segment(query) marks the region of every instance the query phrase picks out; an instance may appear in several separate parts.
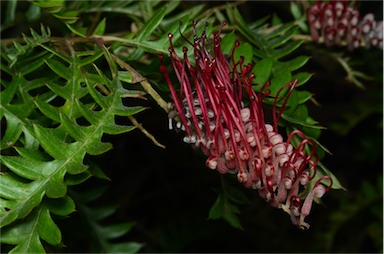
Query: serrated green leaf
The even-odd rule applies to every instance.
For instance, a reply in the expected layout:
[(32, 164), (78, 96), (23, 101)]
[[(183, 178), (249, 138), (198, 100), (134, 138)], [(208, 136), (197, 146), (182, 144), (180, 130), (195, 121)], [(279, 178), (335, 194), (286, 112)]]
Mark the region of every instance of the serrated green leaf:
[(40, 189), (42, 181), (34, 181), (28, 184), (20, 182), (14, 178), (15, 177), (8, 173), (3, 173), (0, 177), (0, 193), (1, 199), (5, 199), (10, 200), (6, 204), (7, 212), (2, 215), (0, 219), (0, 227), (6, 226), (11, 223), (15, 220), (19, 218), (23, 218), (29, 214), (33, 208), (37, 206), (41, 201), (45, 193)]
[(119, 80), (127, 83), (132, 83), (132, 74), (130, 72), (126, 71), (120, 71), (119, 70), (118, 75)]
[[(34, 102), (38, 109), (47, 117), (55, 121), (55, 122), (59, 122), (60, 120), (60, 112), (59, 108), (56, 107), (51, 105), (48, 103), (46, 103), (38, 98)], [(50, 86), (54, 89), (59, 87), (56, 86)], [(66, 91), (68, 90), (66, 89), (62, 89)], [(56, 87), (54, 88), (52, 87)]]
[(32, 160), (36, 160), (46, 162), (51, 160), (51, 157), (45, 153), (36, 149), (32, 149), (25, 147), (15, 147), (15, 149), (20, 156), (27, 159)]
[[(1, 101), (0, 100), (1, 105), (9, 105), (14, 97), (17, 91), (17, 88), (21, 86), (22, 79), (21, 76), (17, 75), (12, 81), (12, 84), (14, 85), (11, 85), (4, 90), (0, 91), (0, 95)], [(3, 107), (5, 107), (6, 106), (2, 106), (2, 115), (4, 114), (3, 111)]]
[(93, 63), (103, 55), (103, 52), (101, 51), (95, 51), (97, 52), (92, 52), (92, 55), (88, 57), (81, 59), (78, 61), (78, 66), (81, 67), (86, 65), (91, 64)]
[(62, 216), (66, 216), (70, 214), (75, 211), (75, 203), (72, 198), (67, 195), (62, 198), (58, 199), (47, 199), (46, 203), (48, 208), (50, 211), (52, 213), (56, 215)]
[(69, 68), (60, 62), (54, 59), (44, 59), (45, 62), (48, 66), (51, 69), (59, 76), (67, 80), (69, 80), (72, 78), (73, 74)]
[(1, 241), (8, 244), (17, 245), (9, 253), (45, 253), (45, 251), (40, 240), (40, 237), (49, 243), (54, 245), (58, 245), (61, 241), (61, 234), (59, 229), (53, 221), (50, 216), (49, 211), (46, 206), (43, 205), (36, 208), (26, 219), (19, 223), (13, 226), (9, 226), (2, 229), (2, 236)]
[(23, 126), (21, 122), (10, 114), (5, 115), (5, 116), (7, 127), (4, 134), (1, 139), (0, 150), (2, 150), (14, 145), (19, 138), (23, 130)]
[(108, 143), (101, 142), (102, 132), (102, 128), (98, 128), (97, 126), (79, 126), (75, 121), (71, 121), (66, 115), (61, 114), (61, 122), (66, 131), (76, 140), (82, 143), (87, 153), (91, 155), (98, 155), (104, 153), (112, 148), (112, 144)]
[(72, 26), (68, 23), (66, 23), (66, 25), (70, 31), (71, 31), (75, 34), (81, 37), (86, 37), (87, 28), (83, 27), (80, 27), (76, 28)]
[[(23, 64), (19, 69), (21, 75), (24, 76), (33, 72), (40, 68), (44, 63), (43, 59), (48, 58), (50, 57), (48, 52), (44, 51), (42, 51), (42, 52), (35, 55), (34, 56), (33, 58), (37, 58), (36, 60), (30, 59), (28, 59), (28, 62), (24, 63)], [(19, 59), (18, 63), (22, 63)]]
[(52, 176), (46, 184), (45, 186), (46, 190), (46, 196), (50, 198), (61, 198), (65, 196), (67, 192), (67, 186), (64, 182), (63, 179), (66, 172), (63, 170), (61, 171), (59, 171)]
[(88, 163), (90, 167), (89, 167), (88, 171), (94, 176), (101, 179), (107, 180), (111, 180), (103, 171), (97, 164), (91, 161)]
[(78, 174), (86, 170), (87, 168), (82, 162), (85, 155), (85, 150), (81, 148), (83, 144), (77, 142), (68, 144), (64, 142), (59, 138), (62, 134), (59, 132), (63, 131), (59, 128), (53, 129), (49, 128), (45, 128), (40, 126), (35, 125), (34, 128), (38, 138), (44, 150), (54, 158), (63, 161), (62, 167), (67, 171), (72, 174)]
[(92, 177), (92, 175), (88, 170), (79, 174), (73, 175), (68, 174), (65, 176), (64, 183), (69, 186), (79, 185), (87, 180), (91, 177)]
[(225, 198), (219, 195), (219, 197), (211, 208), (209, 214), (209, 219), (216, 219), (223, 218), (235, 228), (242, 229), (243, 229), (237, 215), (239, 212), (238, 208), (227, 201), (226, 202)]
[(38, 221), (36, 227), (37, 233), (39, 234), (40, 238), (52, 245), (58, 245), (61, 241), (61, 234), (60, 230), (56, 224), (55, 224), (50, 215), (49, 211), (45, 205), (43, 205), (38, 213)]
[(48, 162), (43, 162), (30, 159), (28, 159), (18, 156), (2, 156), (1, 158), (0, 156), (0, 161), (7, 167), (20, 176), (30, 180), (36, 180), (42, 178), (44, 175), (43, 171), (44, 172), (49, 172), (54, 165), (52, 165)]

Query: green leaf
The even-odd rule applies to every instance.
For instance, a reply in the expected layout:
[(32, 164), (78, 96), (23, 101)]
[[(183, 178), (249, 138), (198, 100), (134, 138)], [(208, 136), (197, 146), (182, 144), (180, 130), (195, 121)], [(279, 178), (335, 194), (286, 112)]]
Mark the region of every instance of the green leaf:
[(252, 46), (248, 43), (241, 43), (234, 53), (234, 58), (236, 62), (242, 57), (244, 58), (244, 65), (249, 64), (247, 63), (252, 63), (252, 59), (253, 55)]
[(12, 0), (8, 2), (6, 10), (6, 15), (4, 15), (5, 17), (4, 24), (13, 23), (15, 21), (16, 11), (17, 4), (17, 0)]
[(102, 19), (95, 29), (93, 33), (94, 35), (98, 35), (100, 36), (104, 35), (105, 30), (106, 26), (106, 18), (105, 18), (103, 19)]
[(42, 206), (38, 214), (39, 216), (37, 225), (37, 232), (41, 238), (50, 244), (54, 245), (58, 245), (61, 241), (61, 233), (59, 229), (52, 219), (50, 215), (50, 213), (46, 206)]
[(222, 188), (218, 192), (218, 197), (217, 199), (211, 208), (209, 214), (209, 219), (217, 219), (222, 218), (226, 220), (232, 226), (238, 229), (243, 229), (239, 220), (238, 215), (240, 211), (237, 206), (232, 203), (240, 204), (249, 203), (249, 202), (246, 196), (235, 188), (226, 183), (222, 176), (221, 178)]
[(290, 9), (293, 16), (296, 20), (300, 19), (302, 16), (302, 14), (299, 7), (297, 3), (293, 2), (290, 2)]
[(32, 3), (40, 7), (45, 9), (47, 11), (53, 13), (58, 13), (62, 9), (64, 4), (64, 0), (51, 0), (47, 1), (39, 0), (40, 1), (35, 1)]
[(306, 83), (313, 75), (313, 73), (303, 72), (301, 72), (296, 74), (291, 78), (299, 80), (298, 81), (298, 82), (296, 86), (297, 86), (297, 87), (302, 85)]
[[(4, 209), (0, 218), (0, 227), (6, 226), (11, 223), (15, 220), (19, 218), (23, 218), (30, 213), (33, 208), (40, 203), (43, 197), (44, 193), (40, 188), (42, 181), (35, 181), (28, 184), (20, 182), (14, 178), (14, 176), (8, 173), (3, 173), (0, 177), (0, 194), (3, 207), (1, 208)], [(0, 157), (1, 161), (3, 161), (3, 157)]]
[(347, 189), (343, 187), (337, 177), (328, 169), (320, 162), (318, 162), (318, 172), (315, 177), (311, 182), (311, 183), (315, 183), (320, 177), (324, 175), (328, 175), (331, 176), (332, 180), (333, 180), (332, 189), (340, 189), (347, 190)]
[(69, 80), (71, 79), (73, 75), (70, 70), (70, 69), (60, 62), (54, 59), (45, 59), (46, 64), (59, 76), (67, 80)]
[(38, 207), (29, 215), (27, 220), (22, 221), (17, 227), (13, 227), (9, 226), (2, 229), (2, 236), (1, 241), (8, 244), (17, 245), (11, 251), (10, 253), (45, 253), (45, 251), (40, 240), (40, 238), (49, 243), (53, 245), (58, 245), (61, 241), (61, 234), (59, 229), (50, 216), (49, 211), (46, 206), (43, 205)]
[(107, 205), (100, 207), (93, 208), (88, 206), (87, 203), (100, 197), (107, 188), (98, 188), (96, 189), (90, 190), (80, 193), (72, 192), (72, 195), (78, 204), (79, 213), (86, 217), (86, 221), (88, 222), (89, 230), (94, 233), (89, 236), (93, 237), (92, 241), (101, 247), (93, 250), (95, 252), (105, 252), (112, 253), (117, 252), (130, 253), (134, 253), (140, 250), (143, 245), (139, 243), (131, 242), (125, 242), (115, 243), (111, 240), (121, 237), (130, 232), (134, 224), (135, 223), (125, 223), (109, 225), (101, 225), (100, 221), (105, 219), (114, 214), (117, 210), (117, 206)]
[(306, 64), (308, 62), (309, 58), (308, 56), (299, 56), (291, 60), (284, 62), (282, 62), (280, 66), (281, 69), (285, 69), (290, 71), (294, 71), (300, 68)]
[[(289, 116), (283, 113), (282, 116), (283, 119), (294, 124), (297, 124), (302, 126), (305, 127), (317, 129), (325, 129), (325, 127), (317, 125), (315, 125), (306, 121), (308, 118), (304, 119), (306, 120), (301, 120), (294, 117)], [(303, 118), (305, 114), (305, 111), (301, 111), (297, 113), (298, 115), (298, 117)]]
[(88, 171), (94, 176), (101, 179), (108, 180), (110, 181), (111, 180), (102, 170), (97, 164), (91, 161), (88, 163), (90, 167), (89, 167)]
[(119, 70), (118, 75), (119, 80), (127, 83), (132, 83), (133, 80), (132, 75), (130, 72), (126, 71), (120, 71)]
[(265, 58), (255, 64), (252, 71), (256, 76), (255, 80), (254, 78), (254, 83), (261, 85), (263, 85), (268, 81), (271, 74), (273, 62), (273, 59), (269, 58)]
[(152, 33), (160, 24), (164, 17), (168, 8), (164, 7), (160, 9), (145, 23), (145, 24), (140, 30), (137, 34), (135, 40), (138, 41), (147, 40)]
[(47, 202), (47, 206), (52, 213), (56, 215), (62, 216), (66, 216), (70, 214), (75, 211), (75, 203), (72, 198), (66, 195), (62, 198), (58, 199), (48, 199)]
[(61, 12), (58, 14), (53, 14), (53, 16), (61, 20), (65, 23), (68, 24), (72, 24), (76, 22), (79, 19), (78, 14), (79, 14), (78, 11), (74, 10), (71, 11)]
[(282, 23), (282, 20), (275, 14), (273, 14), (271, 25), (273, 26), (278, 25)]
[(229, 224), (235, 228), (242, 229), (243, 229), (239, 220), (238, 215), (240, 212), (238, 208), (232, 204), (230, 202), (225, 196), (225, 194), (219, 192), (219, 196), (211, 208), (209, 214), (209, 219), (215, 219), (224, 218)]
[(270, 80), (271, 84), (269, 88), (270, 92), (271, 90), (271, 95), (276, 95), (279, 90), (286, 84), (290, 82), (292, 79), (291, 72), (287, 71), (281, 71), (274, 75), (272, 79)]
[(7, 128), (6, 127), (5, 132), (1, 139), (0, 150), (2, 150), (11, 146), (15, 144), (18, 139), (23, 131), (23, 126), (21, 122), (11, 114), (6, 114), (5, 116)]
[(137, 253), (144, 245), (140, 243), (132, 242), (128, 242), (126, 243), (119, 243), (111, 245), (108, 249), (110, 253)]
[(90, 64), (94, 63), (98, 59), (103, 55), (103, 51), (99, 50), (101, 51), (92, 51), (90, 56), (82, 59), (79, 60), (81, 61), (78, 61), (78, 66), (81, 67)]
[[(32, 29), (32, 38), (23, 35), (25, 45), (16, 44), (5, 46), (5, 50), (1, 52), (1, 59), (7, 62), (1, 64), (2, 72), (6, 73), (7, 78), (1, 81), (0, 115), (2, 122), (2, 132), (1, 149), (13, 148), (1, 153), (0, 161), (3, 168), (0, 177), (0, 226), (2, 230), (1, 242), (15, 245), (11, 252), (27, 253), (34, 252), (45, 252), (42, 244), (61, 245), (61, 233), (50, 215), (67, 216), (75, 210), (75, 202), (67, 195), (67, 186), (71, 184), (79, 184), (94, 175), (104, 179), (109, 179), (97, 165), (90, 163), (91, 167), (87, 165), (86, 155), (99, 155), (111, 149), (111, 144), (102, 142), (103, 134), (117, 134), (133, 130), (135, 126), (123, 126), (116, 123), (116, 116), (131, 116), (146, 109), (142, 106), (126, 106), (126, 101), (130, 105), (130, 97), (138, 97), (143, 95), (143, 91), (126, 90), (119, 79), (117, 66), (110, 54), (86, 42), (57, 51), (57, 45), (49, 42), (50, 31), (42, 26), (40, 35)], [(129, 232), (128, 224), (104, 227), (105, 240)], [(46, 10), (55, 12), (64, 2), (39, 2)], [(57, 12), (56, 16), (62, 18), (74, 17), (77, 12)], [(98, 64), (109, 67), (105, 75), (98, 67), (92, 68)], [(123, 73), (119, 77), (129, 82), (127, 74)], [(105, 246), (115, 246), (107, 241)]]
[(95, 126), (89, 126), (85, 127), (83, 126), (79, 126), (76, 122), (71, 120), (65, 115), (61, 114), (61, 121), (63, 126), (66, 130), (75, 140), (79, 141), (83, 144), (84, 148), (88, 154), (93, 155), (98, 155), (106, 152), (112, 148), (112, 144), (108, 143), (101, 142), (101, 138), (103, 133), (101, 128), (95, 128)]
[(235, 34), (233, 31), (224, 36), (221, 40), (221, 47), (223, 54), (225, 54), (230, 55), (232, 51), (235, 44), (236, 39)]
[(26, 18), (27, 16), (28, 21), (34, 21), (38, 19), (39, 17), (40, 19), (41, 14), (41, 10), (38, 6), (34, 5), (30, 5), (26, 13)]
[(291, 53), (299, 47), (303, 42), (304, 41), (294, 41), (287, 43), (282, 47), (275, 51), (273, 55), (274, 59), (278, 59), (283, 57)]
[(307, 91), (300, 91), (296, 90), (298, 98), (298, 104), (302, 104), (306, 102), (311, 98), (312, 98), (313, 94), (311, 92)]
[(66, 23), (66, 25), (70, 31), (71, 31), (75, 34), (81, 37), (86, 37), (87, 29), (88, 28), (82, 27), (80, 27), (76, 28), (72, 26), (68, 23)]
[(103, 236), (106, 239), (112, 239), (120, 237), (124, 235), (130, 231), (134, 225), (133, 223), (123, 223), (119, 224), (111, 225), (107, 226), (103, 226), (99, 227), (99, 234)]

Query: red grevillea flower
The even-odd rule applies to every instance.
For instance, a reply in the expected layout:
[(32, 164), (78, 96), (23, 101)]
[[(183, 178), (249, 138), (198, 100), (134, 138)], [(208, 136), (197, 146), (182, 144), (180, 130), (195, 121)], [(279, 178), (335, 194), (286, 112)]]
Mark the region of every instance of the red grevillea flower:
[[(237, 174), (237, 178), (245, 187), (257, 189), (262, 197), (274, 207), (281, 208), (290, 214), (293, 223), (301, 228), (310, 227), (303, 219), (309, 214), (314, 197), (320, 198), (332, 186), (332, 179), (327, 176), (320, 177), (310, 190), (305, 190), (306, 196), (304, 200), (299, 193), (307, 187), (316, 174), (316, 168), (318, 160), (315, 150), (315, 143), (298, 130), (292, 132), (285, 142), (278, 132), (277, 124), (286, 105), (288, 98), (298, 81), (292, 81), (282, 87), (276, 97), (273, 109), (273, 125), (265, 124), (262, 101), (270, 93), (267, 89), (270, 83), (265, 84), (257, 95), (252, 88), (252, 81), (255, 76), (252, 72), (252, 64), (244, 64), (244, 57), (236, 61), (234, 57), (234, 53), (241, 43), (236, 42), (234, 46), (230, 57), (224, 56), (221, 47), (221, 40), (220, 36), (221, 28), (227, 23), (223, 22), (219, 32), (214, 33), (213, 42), (209, 41), (204, 31), (200, 37), (196, 33), (196, 21), (193, 25), (194, 38), (193, 43), (186, 40), (192, 47), (195, 65), (192, 65), (188, 57), (188, 48), (183, 46), (183, 58), (179, 57), (175, 51), (172, 40), (173, 35), (169, 34), (170, 46), (169, 50), (172, 66), (180, 85), (179, 92), (177, 92), (170, 78), (162, 55), (160, 68), (166, 79), (173, 99), (169, 106), (169, 129), (177, 128), (185, 133), (184, 141), (200, 148), (208, 158), (206, 162), (206, 166), (221, 173), (230, 173)], [(277, 111), (277, 101), (283, 88), (290, 88), (279, 111)], [(291, 140), (296, 135), (303, 139), (296, 149), (291, 145)], [(304, 152), (304, 148), (312, 150), (309, 156)], [(329, 188), (322, 183), (327, 178)]]
[(318, 41), (319, 37), (323, 37), (324, 41), (327, 46), (335, 45), (339, 45), (343, 42), (346, 42), (350, 50), (360, 47), (364, 41), (366, 47), (368, 48), (372, 46), (383, 49), (383, 21), (375, 21), (374, 15), (370, 13), (361, 18), (358, 9), (349, 5), (349, 1), (338, 1), (334, 0), (327, 3), (320, 1), (316, 1), (314, 5), (310, 6), (306, 11), (307, 19), (309, 24), (311, 36), (314, 41)]

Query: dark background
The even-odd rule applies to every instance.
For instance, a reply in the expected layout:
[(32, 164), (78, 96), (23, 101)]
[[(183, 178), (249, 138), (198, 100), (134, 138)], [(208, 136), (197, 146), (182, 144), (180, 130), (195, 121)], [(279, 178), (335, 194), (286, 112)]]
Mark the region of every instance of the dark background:
[[(312, 59), (302, 70), (316, 73), (304, 88), (314, 93), (319, 106), (309, 103), (310, 115), (327, 128), (318, 140), (334, 154), (325, 156), (322, 161), (338, 178), (347, 190), (332, 190), (323, 197), (323, 205), (314, 205), (312, 212), (307, 218), (312, 227), (306, 232), (296, 229), (291, 223), (288, 215), (280, 210), (271, 208), (258, 196), (257, 192), (242, 188), (232, 176), (224, 175), (225, 180), (246, 194), (250, 201), (249, 205), (240, 206), (241, 213), (240, 218), (244, 230), (235, 229), (223, 220), (208, 220), (209, 209), (218, 197), (214, 189), (220, 188), (220, 175), (204, 167), (205, 159), (200, 152), (183, 143), (182, 136), (167, 129), (167, 115), (157, 107), (155, 103), (148, 101), (151, 109), (140, 114), (139, 120), (167, 149), (162, 149), (155, 146), (138, 131), (121, 136), (108, 138), (114, 143), (114, 150), (97, 159), (112, 180), (110, 187), (101, 202), (121, 204), (113, 222), (132, 220), (137, 223), (127, 239), (145, 243), (144, 252), (355, 252), (382, 252), (382, 171), (383, 167), (382, 134), (382, 51), (377, 49), (359, 49), (349, 53), (342, 48), (323, 49), (323, 46), (305, 45), (296, 54), (312, 55)], [(283, 20), (290, 20), (289, 2), (273, 2), (251, 2), (239, 8), (246, 19), (251, 22), (266, 15), (275, 13)], [(326, 51), (336, 53), (342, 53), (351, 58), (356, 69), (376, 79), (364, 83), (365, 89), (360, 89), (345, 79), (346, 74), (339, 64), (327, 55)], [(382, 2), (361, 2), (361, 13), (375, 12), (377, 19), (382, 19)], [(185, 2), (182, 7), (189, 8), (194, 2)], [(76, 214), (72, 219), (70, 223), (76, 223)], [(219, 3), (210, 1), (211, 6)]]
[[(251, 203), (240, 207), (240, 219), (244, 230), (235, 229), (223, 220), (208, 220), (209, 211), (218, 196), (215, 190), (221, 187), (221, 175), (205, 167), (205, 159), (201, 152), (182, 142), (182, 136), (168, 129), (167, 115), (150, 99), (146, 103), (150, 108), (136, 117), (167, 149), (158, 148), (138, 130), (119, 136), (105, 136), (103, 140), (113, 142), (114, 150), (92, 160), (98, 163), (110, 178), (111, 182), (92, 178), (82, 185), (72, 188), (79, 193), (98, 186), (109, 186), (102, 198), (89, 204), (92, 208), (110, 204), (118, 204), (120, 209), (110, 218), (102, 222), (106, 225), (129, 221), (136, 222), (133, 230), (119, 240), (140, 242), (145, 244), (141, 252), (353, 252), (357, 253), (382, 252), (382, 182), (383, 160), (382, 100), (383, 94), (383, 51), (376, 49), (359, 49), (349, 53), (342, 48), (324, 49), (322, 45), (307, 44), (294, 54), (313, 56), (308, 64), (300, 70), (316, 73), (304, 88), (314, 93), (319, 106), (309, 103), (310, 115), (326, 128), (319, 140), (334, 155), (326, 155), (322, 162), (335, 174), (347, 191), (333, 189), (324, 196), (322, 205), (315, 205), (307, 220), (312, 226), (308, 231), (300, 231), (291, 224), (289, 216), (280, 210), (272, 208), (259, 197), (257, 192), (243, 188), (232, 175), (224, 175), (224, 181), (245, 193)], [(58, 221), (66, 247), (60, 250), (67, 252), (89, 252), (93, 241), (81, 213), (74, 213), (68, 218)], [(251, 22), (274, 12), (284, 21), (292, 20), (288, 1), (252, 1), (239, 7), (245, 19)], [(339, 64), (327, 55), (327, 51), (344, 54), (352, 60), (356, 69), (375, 78), (364, 82), (365, 89), (360, 89), (345, 79), (346, 74)], [(359, 6), (362, 14), (374, 12), (377, 20), (382, 20), (383, 1), (362, 1)], [(198, 1), (188, 1), (181, 4), (182, 9), (192, 8)], [(7, 31), (10, 38), (24, 29)], [(208, 2), (208, 6), (215, 6), (224, 2)], [(113, 29), (126, 24), (115, 22)]]

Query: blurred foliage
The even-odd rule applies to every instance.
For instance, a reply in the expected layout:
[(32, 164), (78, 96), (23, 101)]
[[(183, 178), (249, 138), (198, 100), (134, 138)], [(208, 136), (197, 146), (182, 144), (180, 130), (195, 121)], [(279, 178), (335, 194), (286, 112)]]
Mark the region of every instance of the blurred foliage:
[[(340, 48), (324, 49), (302, 38), (307, 33), (303, 12), (294, 2), (207, 2), (203, 3), (171, 1), (12, 1), (1, 1), (1, 139), (0, 212), (2, 252), (185, 252), (382, 252), (382, 164), (382, 51), (360, 49), (352, 53)], [(255, 64), (255, 91), (270, 79), (272, 96), (283, 85), (295, 78), (299, 79), (299, 89), (292, 95), (280, 126), (288, 130), (300, 129), (319, 144), (319, 155), (323, 160), (318, 174), (333, 174), (323, 165), (327, 165), (340, 180), (334, 176), (334, 189), (345, 187), (348, 191), (331, 191), (309, 218), (312, 226), (309, 232), (301, 232), (290, 225), (288, 215), (267, 206), (252, 190), (245, 190), (229, 175), (221, 176), (205, 168), (202, 155), (181, 142), (180, 138), (166, 129), (166, 102), (169, 98), (168, 89), (158, 70), (159, 64), (157, 54), (168, 54), (168, 33), (173, 32), (176, 51), (180, 52), (185, 42), (180, 33), (189, 39), (192, 20), (199, 20), (198, 33), (204, 29), (204, 23), (208, 21), (207, 34), (213, 33), (223, 19), (230, 23), (224, 28), (223, 49), (229, 52), (235, 40), (240, 39), (242, 43), (236, 54)], [(374, 12), (383, 9), (380, 2), (363, 2), (361, 8)], [(266, 98), (266, 108), (272, 104), (273, 96)], [(140, 130), (148, 139), (137, 133), (134, 129)], [(107, 192), (103, 187), (111, 180)], [(160, 142), (168, 147), (164, 151)]]

